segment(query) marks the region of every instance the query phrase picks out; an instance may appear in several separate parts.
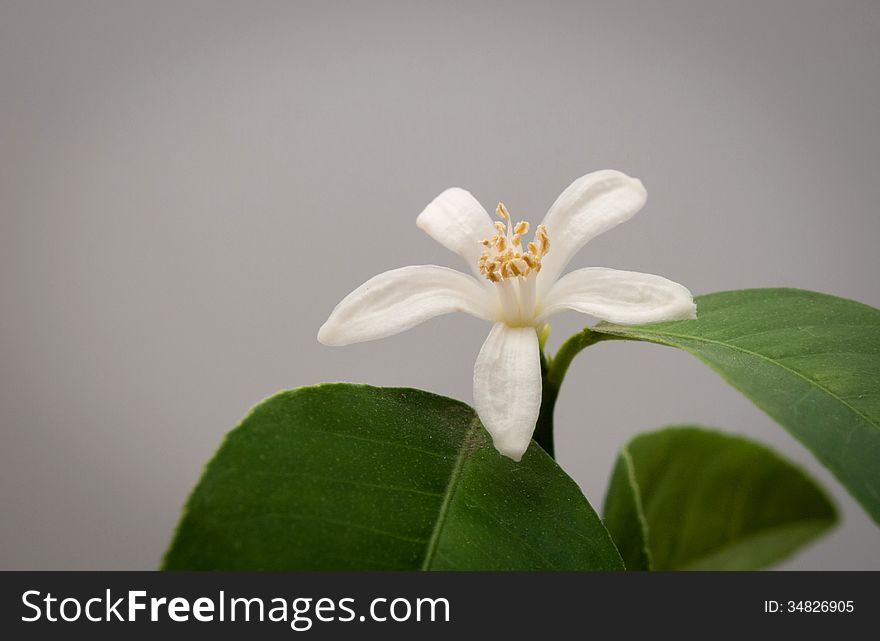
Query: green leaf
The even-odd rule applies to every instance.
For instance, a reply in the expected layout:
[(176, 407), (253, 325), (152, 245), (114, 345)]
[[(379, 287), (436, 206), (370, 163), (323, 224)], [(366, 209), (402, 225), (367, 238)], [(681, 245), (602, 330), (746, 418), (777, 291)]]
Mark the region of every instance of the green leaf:
[(473, 410), (460, 402), (412, 389), (396, 389), (344, 384), (327, 384), (283, 392), (261, 403), (226, 438), (190, 498), (163, 565), (168, 569), (623, 569), (621, 559), (603, 525), (575, 483), (534, 442), (518, 465), (497, 453)]
[(622, 448), (614, 470), (604, 505), (605, 521), (629, 569), (681, 570), (686, 569), (719, 570), (756, 570), (780, 560), (829, 529), (836, 521), (836, 510), (823, 491), (800, 470), (765, 447), (747, 439), (685, 425), (639, 435)]
[(592, 330), (608, 337), (648, 341), (683, 349), (700, 358), (808, 447), (839, 479), (875, 520), (880, 523), (880, 310), (853, 301), (796, 289), (754, 289), (716, 293), (697, 298), (698, 319), (632, 327), (601, 323)]

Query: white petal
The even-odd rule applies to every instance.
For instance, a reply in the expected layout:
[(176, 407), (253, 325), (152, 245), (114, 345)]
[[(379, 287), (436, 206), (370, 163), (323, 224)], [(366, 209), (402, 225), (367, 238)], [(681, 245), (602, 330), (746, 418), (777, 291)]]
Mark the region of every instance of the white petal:
[(602, 268), (585, 268), (568, 273), (554, 284), (544, 301), (541, 311), (542, 321), (566, 308), (591, 315), (603, 320), (627, 325), (696, 318), (696, 307), (690, 291), (682, 285), (656, 275)]
[(546, 293), (571, 259), (588, 241), (630, 218), (641, 209), (646, 200), (646, 191), (639, 180), (613, 170), (603, 170), (588, 174), (576, 180), (562, 192), (548, 212), (543, 222), (547, 229), (550, 243), (549, 253), (544, 258), (538, 280), (539, 295)]
[(369, 280), (347, 296), (338, 304), (318, 333), (318, 340), (325, 345), (339, 346), (386, 337), (401, 332), (438, 315), (461, 311), (489, 321), (488, 298), (485, 289), (472, 277), (452, 269), (430, 265), (405, 267), (382, 273)]
[(471, 193), (463, 189), (455, 187), (445, 190), (430, 203), (417, 218), (416, 225), (445, 247), (463, 257), (474, 272), (479, 274), (478, 260), (484, 248), (480, 242), (496, 233), (490, 216)]
[(502, 323), (496, 323), (482, 347), (477, 359), (474, 372), (474, 395), (475, 407), (483, 424), (491, 435), (496, 449), (502, 454), (518, 462), (529, 445), (539, 413), (542, 397), (542, 387), (538, 339), (535, 329), (531, 327), (510, 327)]

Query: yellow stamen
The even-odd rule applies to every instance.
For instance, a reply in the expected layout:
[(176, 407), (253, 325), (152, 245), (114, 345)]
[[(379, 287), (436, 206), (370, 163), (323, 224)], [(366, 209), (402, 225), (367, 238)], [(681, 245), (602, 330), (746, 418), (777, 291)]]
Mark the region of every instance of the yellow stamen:
[(489, 250), (481, 255), (479, 261), (480, 273), (494, 283), (507, 278), (526, 277), (531, 273), (540, 271), (542, 258), (548, 253), (550, 247), (548, 234), (544, 225), (538, 225), (533, 241), (528, 243), (526, 252), (522, 251), (522, 236), (529, 231), (529, 222), (521, 221), (512, 226), (510, 215), (503, 202), (499, 202), (495, 214), (505, 222), (497, 221), (493, 224), (498, 233), (490, 238), (484, 239), (480, 243)]

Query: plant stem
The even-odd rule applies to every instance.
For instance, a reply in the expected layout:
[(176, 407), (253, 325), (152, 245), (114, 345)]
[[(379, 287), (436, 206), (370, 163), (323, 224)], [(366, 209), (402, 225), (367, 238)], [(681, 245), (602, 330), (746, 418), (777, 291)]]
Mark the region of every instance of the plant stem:
[(556, 400), (559, 392), (559, 388), (551, 384), (548, 379), (548, 361), (542, 350), (541, 355), (542, 387), (542, 401), (533, 438), (550, 456), (554, 458), (553, 429), (553, 417)]
[(542, 387), (542, 402), (533, 438), (550, 456), (554, 457), (553, 428), (553, 421), (555, 405), (558, 397), (563, 379), (574, 357), (585, 348), (596, 343), (613, 337), (598, 333), (587, 328), (567, 339), (562, 345), (553, 358), (547, 358), (542, 350), (541, 355)]

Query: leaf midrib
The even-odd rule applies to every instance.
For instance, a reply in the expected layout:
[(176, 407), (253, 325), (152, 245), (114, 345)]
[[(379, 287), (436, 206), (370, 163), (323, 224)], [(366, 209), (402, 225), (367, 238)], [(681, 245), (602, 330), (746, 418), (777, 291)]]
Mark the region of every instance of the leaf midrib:
[(471, 449), (470, 445), (473, 434), (481, 425), (479, 418), (475, 415), (462, 440), (459, 452), (447, 483), (447, 490), (441, 504), (438, 516), (426, 547), (425, 556), (420, 570), (429, 570), (436, 555), (440, 537), (446, 522), (451, 504), (458, 487), (461, 474)]
[(635, 464), (628, 446), (626, 446), (620, 451), (625, 464), (627, 479), (630, 483), (634, 498), (635, 508), (642, 536), (642, 548), (647, 564), (647, 570), (653, 570), (654, 561), (652, 552), (651, 552), (649, 539), (650, 533), (644, 508), (641, 489), (635, 474)]
[[(866, 415), (851, 405), (838, 395), (816, 381), (809, 378), (800, 372), (790, 368), (779, 362), (759, 353), (734, 345), (717, 340), (689, 335), (684, 335), (666, 332), (656, 334), (650, 331), (641, 330), (639, 332), (627, 335), (638, 337), (644, 335), (650, 337), (666, 336), (710, 344), (747, 354), (767, 362), (801, 379), (835, 399), (875, 429), (880, 432), (880, 424), (876, 423)], [(679, 347), (671, 343), (660, 340), (654, 342), (671, 347)], [(606, 332), (613, 335), (626, 336), (623, 332)]]

